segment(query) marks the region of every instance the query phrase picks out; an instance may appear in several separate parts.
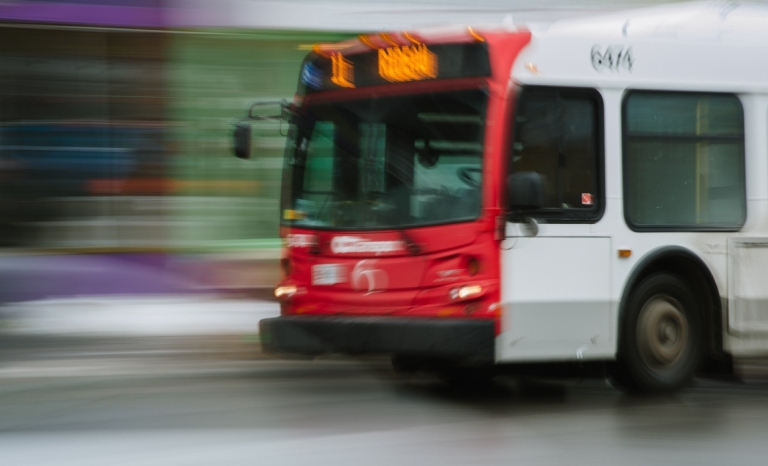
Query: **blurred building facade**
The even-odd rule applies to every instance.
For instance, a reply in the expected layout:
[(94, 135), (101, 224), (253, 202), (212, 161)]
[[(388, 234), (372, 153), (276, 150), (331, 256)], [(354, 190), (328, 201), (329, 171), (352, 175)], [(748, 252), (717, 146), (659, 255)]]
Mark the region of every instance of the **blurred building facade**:
[(161, 34), (138, 32), (128, 34), (72, 28), (29, 27), (14, 24), (0, 27), (0, 143), (3, 171), (3, 244), (10, 246), (54, 247), (59, 246), (86, 247), (102, 243), (118, 234), (113, 221), (121, 217), (124, 194), (116, 185), (132, 179), (162, 179), (170, 174), (168, 137), (169, 91), (164, 72), (168, 39)]
[[(138, 24), (110, 24), (111, 15), (88, 14), (87, 9), (101, 9), (99, 4), (84, 4), (70, 14), (93, 20), (88, 24), (73, 24), (62, 16), (59, 23), (6, 22), (0, 25), (0, 191), (0, 242), (8, 247), (79, 250), (133, 250), (216, 249), (246, 244), (274, 244), (278, 235), (277, 210), (283, 140), (276, 125), (256, 128), (267, 136), (266, 157), (246, 163), (231, 156), (230, 128), (254, 99), (291, 97), (295, 89), (299, 65), (308, 43), (349, 37), (335, 33), (164, 27), (164, 6), (145, 3), (140, 8), (157, 10), (155, 15), (133, 16)], [(44, 10), (51, 2), (28, 2)], [(35, 9), (27, 9), (29, 19), (35, 19)], [(143, 2), (123, 2), (126, 8)]]

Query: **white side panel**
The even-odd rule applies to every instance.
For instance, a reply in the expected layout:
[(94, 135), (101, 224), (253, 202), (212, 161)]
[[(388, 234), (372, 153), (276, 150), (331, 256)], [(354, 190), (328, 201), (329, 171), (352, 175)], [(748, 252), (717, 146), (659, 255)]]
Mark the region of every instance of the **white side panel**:
[(518, 237), (505, 240), (507, 250), (502, 251), (502, 332), (497, 339), (497, 362), (590, 359), (612, 357), (614, 348), (611, 341), (610, 294), (610, 237)]
[(724, 336), (724, 348), (735, 357), (765, 357), (768, 353), (768, 288), (768, 257), (766, 257), (768, 238), (764, 236), (768, 229), (768, 183), (765, 178), (768, 173), (768, 134), (765, 130), (768, 125), (766, 118), (768, 107), (768, 97), (761, 95), (741, 96), (745, 112), (745, 126), (747, 161), (747, 174), (748, 220), (741, 232), (730, 239), (729, 243), (727, 332)]
[(766, 273), (768, 269), (768, 237), (761, 238), (730, 238), (729, 245), (730, 288), (728, 325), (731, 333), (752, 335), (761, 334), (768, 339), (768, 277)]

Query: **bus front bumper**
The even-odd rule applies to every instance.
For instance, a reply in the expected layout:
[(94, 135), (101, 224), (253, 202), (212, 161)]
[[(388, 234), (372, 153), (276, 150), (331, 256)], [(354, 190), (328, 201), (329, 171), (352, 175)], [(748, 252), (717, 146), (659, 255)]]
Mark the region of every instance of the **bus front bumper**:
[(264, 350), (270, 352), (281, 352), (305, 355), (318, 355), (330, 353), (340, 353), (353, 355), (370, 354), (404, 354), (416, 356), (457, 359), (471, 359), (484, 362), (494, 362), (494, 320), (408, 318), (396, 317), (349, 317), (281, 316), (281, 317), (260, 320), (260, 335)]

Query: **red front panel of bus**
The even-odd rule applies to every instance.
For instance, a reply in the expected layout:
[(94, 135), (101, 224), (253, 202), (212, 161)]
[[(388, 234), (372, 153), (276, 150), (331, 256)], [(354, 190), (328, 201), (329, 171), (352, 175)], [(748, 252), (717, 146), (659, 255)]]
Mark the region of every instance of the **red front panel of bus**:
[[(509, 91), (510, 69), (518, 52), (530, 41), (530, 33), (522, 32), (487, 34), (492, 76), (483, 81), (488, 90), (487, 120), (485, 125), (482, 184), (482, 208), (480, 217), (470, 222), (380, 231), (330, 231), (283, 226), (282, 233), (285, 239), (284, 268), (286, 275), (278, 286), (295, 286), (297, 291), (281, 300), (282, 315), (410, 316), (490, 319), (496, 316), (499, 297), (499, 222), (502, 211), (501, 195), (506, 164), (508, 122), (513, 103)], [(423, 82), (352, 90), (348, 93), (362, 99), (367, 93), (399, 93), (398, 89), (429, 90), (429, 82)], [(460, 79), (436, 84), (434, 88), (463, 87)], [(331, 91), (320, 99), (336, 99), (340, 91)], [(477, 89), (478, 77), (465, 80)], [(463, 288), (466, 295), (458, 295)]]
[[(494, 310), (489, 308), (498, 297), (498, 254), (493, 231), (481, 231), (483, 222), (458, 224), (409, 229), (405, 235), (396, 231), (376, 232), (331, 232), (293, 229), (286, 237), (287, 249), (286, 257), (288, 274), (281, 285), (296, 285), (299, 291), (283, 303), (283, 314), (401, 315), (490, 317)], [(468, 299), (460, 299), (455, 293), (463, 286), (479, 286), (482, 291)]]

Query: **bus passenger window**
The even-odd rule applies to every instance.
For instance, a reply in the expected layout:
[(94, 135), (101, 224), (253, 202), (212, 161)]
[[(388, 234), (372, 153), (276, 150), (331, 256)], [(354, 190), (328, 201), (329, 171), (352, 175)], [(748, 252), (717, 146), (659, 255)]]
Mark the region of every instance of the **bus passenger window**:
[(642, 230), (738, 229), (744, 223), (746, 216), (744, 161), (744, 137), (743, 112), (740, 101), (734, 95), (635, 91), (626, 96), (624, 107), (624, 143), (625, 217), (632, 228)]
[(561, 164), (561, 178), (562, 202), (564, 208), (588, 208), (592, 206), (587, 200), (582, 197), (584, 193), (595, 193), (596, 175), (596, 160), (595, 103), (593, 99), (565, 98), (561, 98), (561, 109), (562, 115), (560, 133), (561, 146), (560, 151), (562, 155)]
[(523, 93), (516, 119), (517, 130), (514, 145), (512, 163), (512, 170), (517, 172), (532, 171), (540, 175), (544, 191), (544, 207), (558, 209), (561, 205), (558, 194), (558, 109), (556, 92), (547, 91)]
[(544, 204), (540, 216), (566, 220), (596, 220), (600, 215), (599, 176), (600, 159), (598, 142), (600, 106), (599, 97), (596, 92), (589, 90), (528, 87), (524, 89), (520, 97), (515, 123), (511, 165), (512, 172), (536, 172), (542, 181)]

